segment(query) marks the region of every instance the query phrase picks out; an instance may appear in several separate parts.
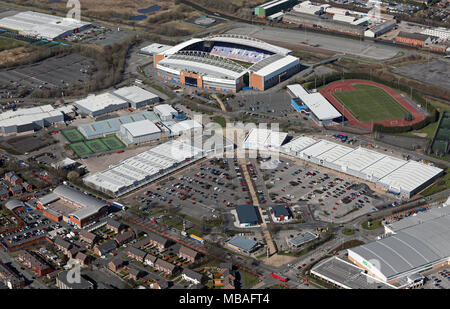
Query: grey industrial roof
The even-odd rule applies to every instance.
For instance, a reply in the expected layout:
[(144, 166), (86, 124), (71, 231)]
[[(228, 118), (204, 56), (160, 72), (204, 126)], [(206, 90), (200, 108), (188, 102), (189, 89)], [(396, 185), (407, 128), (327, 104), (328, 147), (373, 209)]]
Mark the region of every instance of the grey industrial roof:
[(53, 193), (48, 193), (50, 194), (44, 195), (44, 196), (40, 198), (40, 203), (45, 206), (60, 199), (57, 195)]
[(311, 273), (328, 281), (339, 285), (344, 288), (351, 289), (393, 289), (394, 287), (366, 275), (363, 269), (342, 260), (336, 257), (333, 257), (320, 262), (311, 269)]
[(395, 232), (409, 227), (429, 221), (437, 218), (442, 216), (446, 216), (450, 215), (450, 207), (441, 207), (437, 208), (433, 208), (415, 215), (411, 215), (398, 221), (386, 225), (391, 231)]
[(318, 236), (310, 232), (306, 232), (305, 234), (301, 236), (297, 236), (288, 240), (289, 242), (296, 246), (299, 246), (303, 244), (313, 240), (317, 238)]
[(386, 278), (390, 278), (419, 267), (429, 265), (442, 259), (450, 257), (450, 216), (444, 216), (413, 226), (404, 229), (395, 234), (371, 243), (360, 246), (348, 250), (354, 252), (362, 257), (366, 260), (378, 260), (380, 264), (380, 271)]
[(240, 223), (251, 223), (260, 222), (259, 216), (258, 216), (256, 207), (252, 205), (239, 205), (235, 207), (238, 217)]
[(93, 197), (83, 193), (76, 189), (66, 186), (61, 185), (54, 189), (53, 193), (71, 201), (72, 201), (84, 207), (83, 208), (72, 213), (72, 215), (76, 216), (80, 220), (84, 218), (88, 217), (98, 212), (103, 207), (107, 206), (104, 201), (100, 201)]
[(24, 205), (24, 203), (15, 199), (10, 199), (5, 205), (6, 208), (12, 211), (13, 210), (19, 207), (23, 207)]
[(257, 242), (253, 240), (236, 236), (228, 242), (230, 244), (234, 246), (249, 252), (253, 250), (257, 244)]

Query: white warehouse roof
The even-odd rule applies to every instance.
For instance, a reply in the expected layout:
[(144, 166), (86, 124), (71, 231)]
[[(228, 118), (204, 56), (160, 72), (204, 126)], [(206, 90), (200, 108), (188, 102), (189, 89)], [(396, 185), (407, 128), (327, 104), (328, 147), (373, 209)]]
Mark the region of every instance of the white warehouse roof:
[(316, 143), (317, 143), (317, 141), (309, 137), (305, 136), (302, 136), (297, 138), (282, 146), (282, 150), (286, 152), (290, 152), (295, 153), (299, 152), (312, 145)]
[(62, 17), (30, 11), (17, 13), (17, 14), (0, 19), (0, 27), (16, 30), (23, 34), (39, 37), (52, 40), (70, 31), (90, 25), (90, 23), (79, 21), (75, 19)]
[(366, 168), (385, 157), (385, 155), (381, 153), (370, 150), (360, 147), (355, 150), (343, 156), (335, 161), (334, 163), (339, 165), (343, 167), (349, 168), (356, 171), (360, 171)]
[(171, 105), (167, 104), (161, 104), (156, 106), (152, 109), (159, 115), (164, 116), (170, 116), (176, 114), (177, 114), (177, 112)]
[(255, 129), (251, 129), (244, 141), (244, 148), (253, 149), (261, 149), (276, 148), (280, 147), (287, 136), (287, 133), (274, 131), (273, 130), (265, 129), (253, 128)]
[(131, 86), (127, 87), (123, 87), (113, 92), (113, 94), (130, 102), (134, 103), (138, 103), (156, 98), (158, 98), (158, 95), (154, 94), (153, 93), (141, 88), (137, 86)]
[(349, 257), (355, 258), (358, 261), (364, 261), (371, 266), (371, 271), (383, 279), (389, 281), (395, 278), (401, 278), (409, 273), (420, 272), (430, 268), (432, 265), (442, 261), (448, 261), (450, 254), (450, 216), (442, 216), (423, 223), (406, 228), (393, 235), (374, 242), (357, 247), (348, 249)]
[(139, 137), (161, 132), (161, 131), (158, 126), (157, 126), (151, 121), (147, 119), (135, 122), (128, 123), (121, 125), (134, 137)]
[(389, 187), (389, 189), (395, 192), (408, 191), (410, 192), (419, 187), (428, 180), (436, 176), (442, 172), (442, 169), (414, 161), (408, 161), (408, 162), (381, 179), (380, 182), (385, 185)]
[(170, 131), (171, 129), (172, 134), (177, 135), (181, 134), (185, 132), (188, 132), (202, 128), (202, 124), (194, 120), (190, 119), (188, 120), (181, 121), (177, 123), (176, 123), (169, 127)]
[(90, 95), (86, 98), (75, 102), (74, 104), (82, 108), (91, 112), (96, 112), (101, 111), (107, 109), (112, 106), (127, 104), (126, 101), (110, 93), (105, 93), (98, 95)]

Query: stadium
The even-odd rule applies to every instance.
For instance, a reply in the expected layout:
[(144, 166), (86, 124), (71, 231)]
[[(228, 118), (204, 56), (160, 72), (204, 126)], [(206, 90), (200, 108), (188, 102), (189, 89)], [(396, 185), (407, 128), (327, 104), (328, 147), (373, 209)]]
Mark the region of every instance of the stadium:
[(391, 88), (381, 84), (370, 81), (362, 80), (347, 80), (333, 82), (318, 90), (344, 117), (350, 125), (353, 125), (371, 130), (374, 124), (380, 124), (387, 127), (391, 127), (412, 125), (425, 119), (427, 115), (425, 111), (421, 110), (411, 99), (405, 96), (401, 95)]
[(300, 71), (300, 59), (291, 55), (291, 51), (247, 36), (223, 34), (204, 38), (194, 38), (158, 53), (154, 53), (154, 66), (159, 77), (179, 84), (226, 92), (237, 92), (244, 88), (255, 89), (263, 91), (283, 81)]

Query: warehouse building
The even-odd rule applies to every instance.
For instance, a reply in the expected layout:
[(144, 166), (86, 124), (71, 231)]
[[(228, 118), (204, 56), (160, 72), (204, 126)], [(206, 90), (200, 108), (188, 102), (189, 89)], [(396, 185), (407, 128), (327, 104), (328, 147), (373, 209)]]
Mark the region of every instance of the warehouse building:
[(62, 39), (70, 35), (84, 30), (90, 27), (90, 23), (79, 21), (71, 18), (67, 18), (30, 11), (16, 13), (17, 14), (0, 19), (0, 27), (15, 31), (16, 31), (21, 35), (40, 39), (53, 40)]
[(245, 149), (256, 150), (278, 150), (283, 143), (287, 136), (287, 133), (274, 131), (269, 129), (265, 129), (253, 128), (249, 132), (244, 141), (243, 145)]
[(329, 14), (323, 14), (323, 9), (319, 10), (320, 14), (299, 12), (297, 11), (291, 11), (286, 13), (283, 17), (283, 21), (289, 23), (299, 25), (316, 30), (320, 30), (332, 32), (336, 32), (354, 36), (363, 37), (366, 27), (360, 24), (355, 24), (341, 21), (333, 19), (333, 15)]
[(126, 101), (135, 109), (159, 102), (159, 96), (139, 87), (135, 86), (131, 86), (127, 87), (123, 87), (113, 92), (114, 95)]
[(128, 102), (110, 93), (105, 93), (98, 95), (90, 95), (86, 98), (75, 102), (74, 105), (77, 109), (79, 113), (83, 113), (95, 117), (118, 110), (123, 109), (128, 107)]
[(170, 124), (172, 125), (167, 126), (170, 131), (171, 136), (176, 136), (184, 134), (188, 134), (197, 133), (201, 134), (203, 127), (200, 123), (194, 120), (186, 120), (178, 122)]
[(364, 269), (358, 267), (335, 256), (319, 262), (310, 271), (311, 275), (337, 287), (343, 289), (395, 289), (396, 287), (381, 281), (366, 274)]
[(99, 121), (94, 122), (86, 124), (82, 124), (77, 127), (78, 131), (87, 139), (93, 139), (101, 137), (105, 137), (110, 135), (119, 134), (122, 124), (127, 124), (139, 121), (148, 120), (154, 123), (160, 121), (159, 117), (153, 112), (146, 111), (141, 113), (136, 114), (132, 114), (125, 116)]
[(364, 36), (372, 38), (380, 37), (379, 36), (390, 31), (396, 27), (397, 25), (394, 21), (388, 20), (369, 29), (364, 32)]
[(255, 6), (254, 13), (255, 15), (261, 17), (267, 17), (274, 14), (278, 13), (283, 10), (289, 9), (290, 8), (298, 2), (297, 0), (273, 0), (268, 2), (267, 2), (256, 7)]
[(309, 137), (301, 136), (287, 143), (280, 148), (280, 152), (320, 165), (372, 182), (380, 189), (396, 195), (401, 198), (408, 198), (424, 189), (443, 174), (443, 170), (433, 166), (413, 161), (407, 161), (360, 147), (356, 149), (339, 144), (326, 140), (315, 140)]
[(203, 150), (187, 143), (183, 143), (175, 140), (171, 140), (131, 157), (104, 171), (87, 176), (84, 180), (86, 184), (98, 190), (114, 196), (120, 196), (155, 180), (203, 157)]
[(37, 130), (47, 127), (55, 123), (62, 122), (64, 121), (64, 116), (62, 112), (54, 109), (51, 105), (45, 105), (41, 106), (28, 108), (21, 108), (14, 111), (10, 110), (0, 114), (0, 133), (5, 134), (20, 133)]
[(172, 118), (178, 114), (178, 113), (171, 105), (167, 104), (162, 104), (155, 106), (153, 109), (154, 111), (159, 117), (162, 121), (168, 121), (174, 119)]
[(336, 109), (322, 94), (318, 92), (310, 93), (304, 89), (301, 85), (297, 84), (287, 85), (287, 90), (290, 95), (294, 100), (290, 102), (297, 111), (301, 111), (305, 105), (310, 112), (313, 120), (320, 125), (326, 125), (330, 124), (334, 121), (339, 121), (342, 116)]
[(319, 237), (315, 234), (310, 232), (307, 232), (302, 235), (300, 235), (293, 237), (288, 237), (287, 240), (288, 246), (291, 248), (298, 248), (318, 238)]
[[(299, 59), (290, 55), (292, 51), (256, 39), (240, 35), (223, 34), (202, 38), (194, 38), (154, 55), (154, 66), (159, 76), (166, 80), (183, 85), (227, 92), (235, 92), (248, 87), (260, 90), (264, 90), (286, 79), (299, 71), (300, 67)], [(246, 64), (241, 65), (242, 61)]]
[(125, 124), (122, 125), (120, 130), (117, 136), (127, 145), (132, 144), (139, 144), (162, 138), (161, 137), (161, 131), (158, 126), (155, 125), (152, 121), (148, 120), (139, 121)]
[(366, 270), (368, 274), (384, 282), (402, 286), (407, 279), (425, 271), (437, 269), (441, 267), (449, 265), (450, 257), (450, 215), (443, 215), (402, 229), (393, 234), (371, 243), (348, 249), (348, 259), (358, 266)]
[[(65, 222), (79, 227), (80, 228), (101, 217), (107, 214), (107, 205), (105, 201), (101, 201), (92, 196), (85, 194), (78, 190), (68, 186), (60, 185), (54, 189), (52, 193), (46, 195), (41, 198), (38, 203), (38, 209), (42, 211), (44, 215), (47, 213), (54, 214), (54, 216), (61, 217)], [(54, 203), (58, 203), (57, 207), (54, 207)]]

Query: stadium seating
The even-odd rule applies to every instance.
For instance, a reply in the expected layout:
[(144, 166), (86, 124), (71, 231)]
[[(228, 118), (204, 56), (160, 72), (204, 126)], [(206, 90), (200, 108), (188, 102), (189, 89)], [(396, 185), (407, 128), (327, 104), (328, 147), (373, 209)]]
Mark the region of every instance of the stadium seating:
[(237, 60), (245, 62), (256, 63), (266, 58), (272, 53), (248, 47), (240, 46), (232, 44), (224, 43), (216, 43), (211, 50), (210, 54), (213, 55), (220, 56)]

